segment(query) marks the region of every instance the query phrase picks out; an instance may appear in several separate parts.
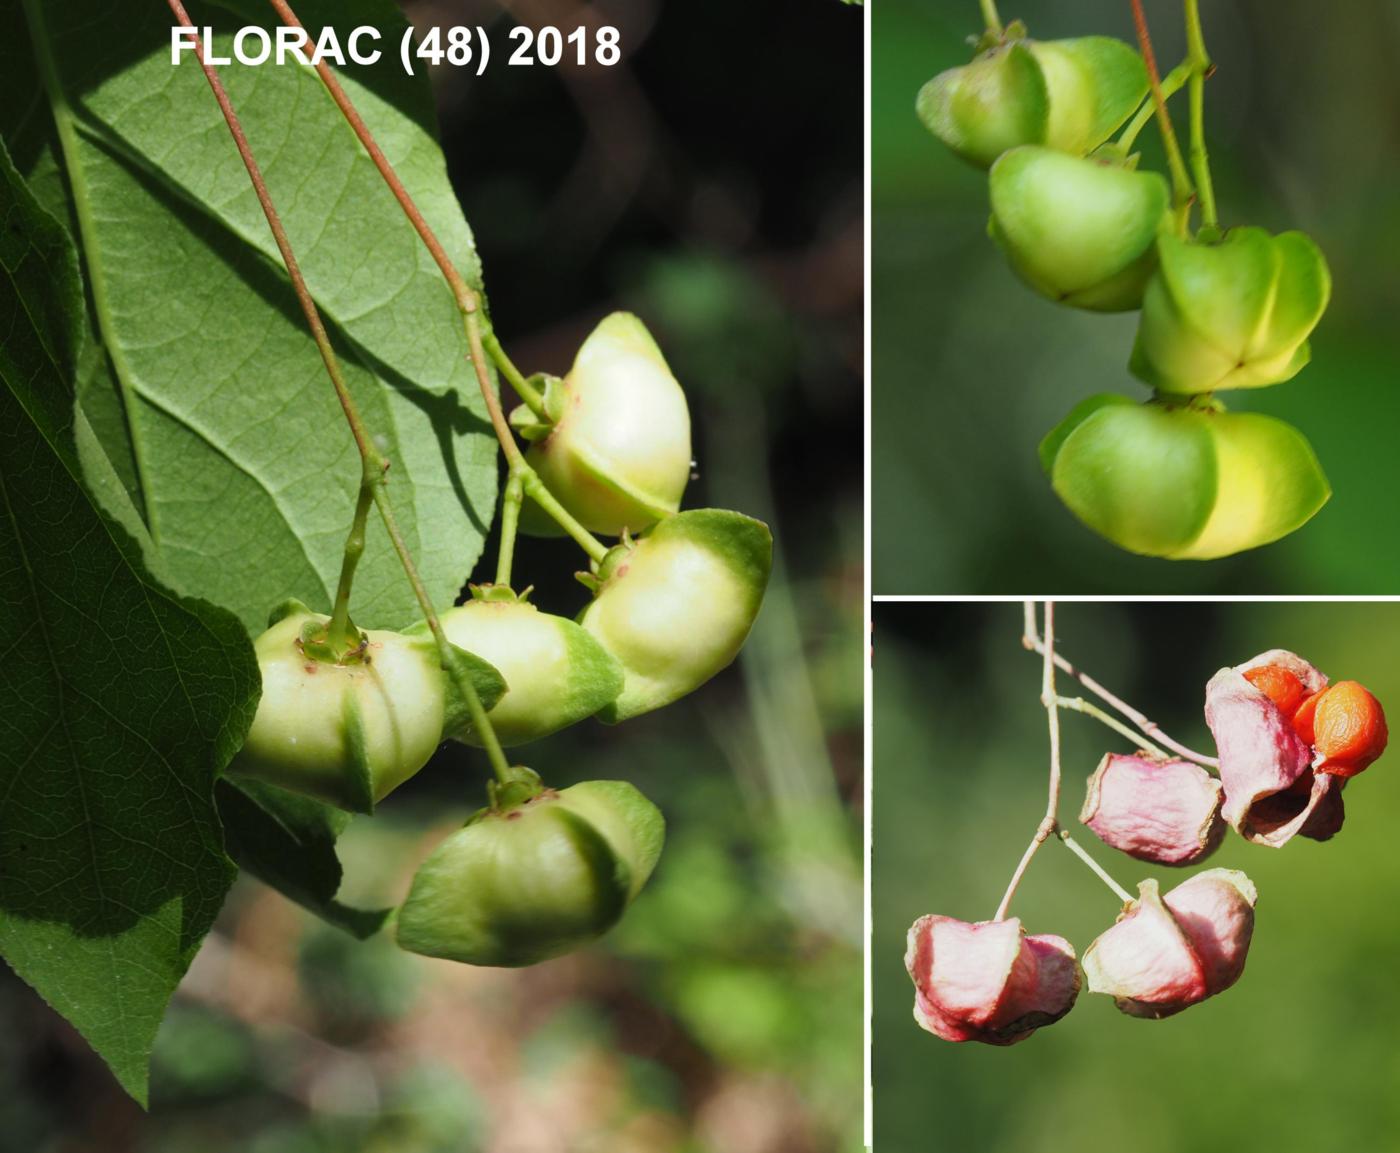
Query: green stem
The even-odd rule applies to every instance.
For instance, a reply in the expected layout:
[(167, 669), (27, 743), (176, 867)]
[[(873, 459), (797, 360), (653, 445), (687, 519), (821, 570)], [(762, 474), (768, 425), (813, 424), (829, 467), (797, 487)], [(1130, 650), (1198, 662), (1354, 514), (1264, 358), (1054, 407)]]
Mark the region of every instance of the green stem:
[[(429, 595), (400, 532), (383, 477), (385, 462), (373, 447), (345, 383), (317, 307), (306, 284), (262, 174), (216, 69), (209, 65), (198, 42), (194, 50), (244, 164), (275, 241), (358, 448), (365, 479), (377, 468), (379, 474), (369, 490), (438, 648), (440, 663), (466, 704), (475, 731), (482, 742), (497, 780), (504, 784), (510, 779), (510, 767), (459, 652), (447, 641)], [(193, 26), (180, 0), (166, 0), (170, 9), (181, 26)], [(361, 486), (361, 502), (366, 487)]]
[(1091, 717), (1134, 743), (1135, 747), (1148, 751), (1167, 760), (1169, 756), (1161, 749), (1147, 740), (1144, 736), (1084, 699), (1060, 697), (1057, 702), (1060, 707)]
[[(1150, 93), (1116, 142), (1117, 147), (1125, 153), (1131, 150), (1139, 134), (1156, 113), (1155, 97)], [(1161, 82), (1161, 91), (1164, 100), (1168, 100), (1184, 87), (1192, 74), (1192, 64), (1188, 61), (1184, 61), (1171, 71)]]
[(498, 782), (505, 785), (511, 779), (510, 766), (489, 718), (458, 652), (447, 639), (418, 571), (397, 524), (385, 485), (379, 483), (373, 488), (375, 502), (395, 550), (413, 589), (438, 648), (441, 666), (448, 674), (466, 703), (474, 732), (481, 741)]
[(548, 490), (536, 472), (529, 466), (514, 439), (496, 393), (485, 374), (485, 354), (478, 313), (471, 311), (464, 314), (464, 324), (467, 334), (471, 362), (476, 366), (489, 417), (508, 463), (510, 475), (519, 478), (525, 494), (535, 501), (595, 562), (600, 562), (609, 550), (569, 513)]
[[(524, 460), (502, 411), (495, 389), (485, 369), (486, 343), (495, 339), (481, 334), (479, 297), (458, 271), (328, 64), (322, 61), (315, 65), (323, 83), (445, 277), (464, 320), (469, 342), (469, 355), (493, 426), (512, 473), (519, 473), (526, 492), (595, 561), (600, 561), (608, 550), (562, 507)], [(545, 417), (542, 398), (510, 364), (511, 381), (518, 391), (521, 382), (526, 383), (522, 398), (536, 414)], [(283, 22), (292, 27), (303, 28), (287, 0), (269, 0)], [(500, 362), (510, 363), (503, 350), (499, 352)]]
[(483, 345), (500, 372), (505, 377), (522, 400), (533, 413), (542, 420), (549, 420), (542, 394), (533, 387), (506, 354), (494, 332), (487, 332), (483, 337)]
[(519, 474), (512, 472), (507, 481), (502, 501), (501, 538), (495, 584), (510, 587), (511, 581), (514, 549), (520, 512), (523, 501), (523, 485)]
[(1185, 0), (1187, 32), (1188, 60), (1191, 66), (1190, 81), (1190, 150), (1192, 167), (1199, 194), (1203, 227), (1214, 230), (1218, 227), (1217, 210), (1204, 130), (1204, 91), (1205, 81), (1213, 66), (1205, 46), (1199, 10), (1198, 0)]
[(1002, 35), (1004, 30), (996, 6), (995, 0), (980, 0), (980, 5), (985, 24), (988, 32), (998, 37)]
[(578, 544), (594, 562), (601, 562), (610, 549), (596, 538), (562, 506), (533, 470), (527, 468), (521, 476), (525, 493)]
[(358, 631), (349, 618), (349, 604), (355, 571), (365, 549), (366, 529), (368, 514), (373, 504), (373, 489), (383, 478), (382, 466), (372, 467), (375, 462), (363, 461), (361, 484), (351, 528), (346, 540), (339, 583), (331, 619), (327, 629), (326, 640), (335, 652), (344, 652), (359, 646)]
[(1089, 854), (1085, 849), (1074, 840), (1066, 830), (1058, 827), (1056, 834), (1060, 840), (1094, 872), (1125, 904), (1132, 902), (1136, 899), (1118, 884)]
[(1158, 123), (1172, 178), (1178, 230), (1184, 236), (1188, 230), (1190, 209), (1195, 193), (1166, 104), (1166, 100), (1158, 70), (1142, 0), (1132, 0), (1133, 13), (1140, 47), (1150, 82)]

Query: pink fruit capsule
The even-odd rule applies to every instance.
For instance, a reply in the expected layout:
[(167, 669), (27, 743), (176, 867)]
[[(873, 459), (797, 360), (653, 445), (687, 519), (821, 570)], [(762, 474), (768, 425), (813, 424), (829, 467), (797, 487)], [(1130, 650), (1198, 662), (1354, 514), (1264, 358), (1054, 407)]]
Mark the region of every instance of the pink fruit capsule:
[(1080, 977), (1075, 953), (1069, 942), (1055, 935), (1026, 935), (1018, 918), (972, 924), (942, 915), (922, 916), (909, 930), (905, 963), (916, 988), (914, 1016), (922, 1027), (948, 1041), (979, 1041), (1004, 1047), (1028, 1038), (1037, 1028), (1056, 1022), (1071, 1009), (1080, 990)]
[(1084, 968), (1090, 991), (1113, 996), (1119, 1009), (1132, 1016), (1162, 1019), (1233, 986), (1243, 972), (1252, 935), (1257, 891), (1247, 876), (1237, 870), (1211, 869), (1194, 876), (1161, 897), (1155, 879), (1139, 883), (1139, 898), (1126, 907), (1115, 925), (1097, 938), (1085, 953)]
[(1276, 702), (1245, 675), (1258, 668), (1270, 665), (1293, 673), (1310, 695), (1327, 686), (1327, 677), (1313, 666), (1287, 650), (1271, 650), (1241, 665), (1220, 670), (1207, 685), (1205, 716), (1218, 747), (1220, 776), (1225, 794), (1223, 816), (1242, 836), (1255, 843), (1278, 847), (1297, 835), (1324, 841), (1335, 834), (1343, 824), (1342, 777), (1313, 773), (1315, 751)]
[(1107, 754), (1089, 779), (1080, 820), (1110, 846), (1141, 860), (1172, 866), (1190, 865), (1204, 859), (1218, 847), (1226, 829), (1220, 814), (1223, 793), (1221, 785), (1201, 767), (1186, 760), (1161, 758), (1141, 751), (1133, 755)]

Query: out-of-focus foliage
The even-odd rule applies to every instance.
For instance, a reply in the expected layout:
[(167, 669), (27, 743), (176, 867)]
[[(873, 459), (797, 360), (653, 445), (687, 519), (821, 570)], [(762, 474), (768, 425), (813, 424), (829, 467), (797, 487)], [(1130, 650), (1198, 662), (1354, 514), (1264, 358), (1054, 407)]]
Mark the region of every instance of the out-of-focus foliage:
[[(741, 661), (686, 700), (615, 728), (587, 722), (518, 752), (554, 786), (611, 776), (631, 780), (666, 813), (669, 840), (653, 878), (616, 930), (586, 951), (522, 971), (478, 969), (401, 954), (387, 934), (358, 943), (244, 877), (181, 990), (156, 1044), (151, 1114), (140, 1114), (76, 1037), (8, 972), (0, 976), (0, 1152), (118, 1153), (822, 1153), (859, 1147), (862, 1104), (860, 801), (862, 794), (861, 384), (862, 316), (861, 14), (836, 3), (681, 5), (648, 0), (611, 11), (627, 54), (617, 69), (507, 68), (501, 55), (481, 79), (462, 71), (437, 75), (444, 149), (464, 211), (474, 221), (498, 333), (524, 370), (566, 370), (579, 341), (607, 311), (627, 307), (645, 318), (690, 397), (698, 468), (684, 504), (736, 508), (769, 521), (777, 543), (774, 581)], [(347, 877), (339, 899), (365, 910), (401, 901), (417, 863), (484, 800), (486, 765), (480, 752), (451, 744), (370, 819), (354, 819), (341, 842)], [(543, 607), (572, 616), (588, 596), (572, 577), (584, 558), (567, 540), (521, 540), (514, 570)], [(501, 48), (509, 21), (494, 3), (409, 4), (419, 24), (485, 24)], [(562, 27), (578, 22), (573, 4), (540, 1), (515, 16)], [(793, 26), (802, 28), (802, 52), (773, 54)]]
[[(1400, 1119), (1394, 1038), (1400, 995), (1393, 977), (1400, 925), (1392, 910), (1400, 876), (1393, 833), (1400, 816), (1400, 755), (1392, 751), (1347, 787), (1347, 823), (1331, 843), (1295, 840), (1280, 851), (1249, 844), (1232, 833), (1208, 865), (1244, 869), (1260, 889), (1256, 930), (1245, 973), (1236, 987), (1165, 1022), (1125, 1018), (1107, 997), (1084, 993), (1067, 1018), (1011, 1049), (945, 1043), (920, 1030), (912, 1018), (913, 989), (902, 963), (906, 929), (917, 916), (934, 911), (974, 921), (990, 917), (1044, 809), (1048, 746), (1038, 658), (1022, 649), (1020, 605), (881, 604), (876, 606), (873, 925), (875, 1149), (887, 1153), (935, 1147), (965, 1152), (1222, 1153), (1266, 1146), (1275, 1153), (1392, 1148)], [(1056, 610), (1061, 652), (1193, 748), (1212, 750), (1202, 713), (1206, 680), (1218, 669), (1276, 646), (1296, 650), (1334, 677), (1362, 680), (1394, 714), (1400, 712), (1400, 606), (1391, 604), (1062, 604)], [(1119, 902), (1078, 860), (1052, 842), (1036, 857), (1012, 907), (1030, 932), (1062, 933), (1082, 952), (1115, 919)], [(1075, 821), (1086, 780), (1104, 751), (1128, 749), (1127, 742), (1086, 717), (1062, 712), (1064, 779), (1061, 818), (1096, 859), (1129, 891), (1148, 875), (1173, 885), (1187, 873), (1139, 863), (1106, 847)], [(1075, 696), (1078, 686), (1061, 676), (1060, 692)]]
[[(1390, 593), (1400, 580), (1400, 455), (1394, 450), (1400, 421), (1400, 333), (1393, 320), (1400, 278), (1400, 14), (1391, 0), (1358, 0), (1328, 13), (1327, 34), (1319, 34), (1319, 8), (1302, 0), (1255, 0), (1202, 6), (1207, 42), (1218, 69), (1207, 85), (1207, 131), (1223, 224), (1303, 229), (1318, 241), (1335, 275), (1335, 297), (1314, 338), (1312, 364), (1291, 383), (1259, 393), (1224, 397), (1234, 410), (1266, 412), (1298, 426), (1313, 443), (1335, 491), (1332, 500), (1307, 527), (1274, 546), (1218, 562), (1175, 563), (1132, 557), (1090, 534), (1056, 499), (1036, 460), (1036, 444), (1079, 401), (1098, 392), (1149, 395), (1126, 371), (1137, 315), (1105, 317), (1058, 307), (1025, 290), (986, 235), (987, 180), (931, 137), (914, 114), (914, 97), (925, 80), (971, 55), (964, 38), (982, 28), (974, 0), (884, 0), (872, 10), (873, 525), (875, 591), (884, 593), (1067, 592)], [(1103, 33), (1133, 39), (1130, 5), (1085, 0), (1027, 0), (1001, 5), (1003, 18), (1023, 17), (1039, 39)], [(1160, 62), (1168, 69), (1185, 54), (1180, 2), (1174, 1), (1148, 6)], [(1155, 126), (1142, 134), (1143, 164), (1165, 172)], [(1186, 129), (1186, 96), (1174, 98), (1179, 133)]]

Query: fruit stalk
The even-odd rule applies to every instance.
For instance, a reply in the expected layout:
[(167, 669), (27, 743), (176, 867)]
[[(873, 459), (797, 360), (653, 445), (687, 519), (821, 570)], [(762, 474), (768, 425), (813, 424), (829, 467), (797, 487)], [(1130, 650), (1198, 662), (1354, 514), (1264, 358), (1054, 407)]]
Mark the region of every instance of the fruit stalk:
[(512, 471), (508, 478), (502, 499), (501, 534), (495, 585), (510, 587), (511, 581), (514, 551), (519, 519), (524, 493), (520, 477)]
[(1153, 753), (1167, 760), (1167, 754), (1140, 734), (1096, 706), (1081, 698), (1074, 698), (1059, 696), (1056, 701), (1057, 707), (1081, 713), (1096, 720), (1127, 739), (1137, 747)]
[(1142, 0), (1132, 0), (1134, 19), (1141, 52), (1147, 69), (1160, 130), (1172, 178), (1178, 226), (1184, 236), (1188, 228), (1190, 207), (1195, 194), (1166, 104), (1166, 98), (1160, 77)]
[[(1138, 136), (1147, 123), (1156, 113), (1155, 95), (1150, 94), (1116, 141), (1117, 148), (1125, 155), (1130, 152)], [(1168, 100), (1186, 86), (1192, 75), (1193, 69), (1192, 62), (1188, 59), (1180, 64), (1161, 80), (1160, 86), (1163, 99)]]
[(368, 514), (373, 504), (373, 487), (382, 481), (383, 472), (372, 473), (370, 460), (362, 460), (362, 480), (352, 525), (345, 544), (338, 587), (331, 618), (326, 630), (326, 643), (338, 654), (351, 651), (360, 645), (358, 631), (349, 617), (349, 604), (355, 571), (364, 551)]
[(996, 5), (995, 0), (980, 0), (980, 5), (987, 31), (998, 38), (1002, 36), (1004, 31)]
[[(509, 779), (509, 766), (469, 674), (443, 633), (436, 611), (400, 532), (386, 487), (382, 482), (387, 462), (374, 448), (343, 379), (337, 359), (263, 177), (240, 122), (217, 73), (206, 61), (201, 46), (195, 43), (195, 53), (235, 143), (280, 252), (297, 297), (339, 399), (361, 457), (363, 473), (359, 502), (363, 505), (366, 488), (370, 492), (438, 648), (441, 664), (466, 704), (496, 776), (503, 783)], [(186, 27), (193, 26), (180, 0), (166, 0), (178, 23)]]
[[(479, 297), (460, 274), (328, 64), (323, 61), (316, 68), (326, 88), (442, 272), (463, 315), (471, 361), (496, 434), (513, 475), (519, 475), (525, 492), (596, 562), (601, 560), (608, 550), (555, 500), (519, 451), (485, 367), (487, 352), (533, 412), (542, 419), (547, 419), (542, 396), (532, 387), (506, 356), (494, 334), (482, 336)], [(286, 25), (303, 28), (292, 8), (283, 0), (268, 0)]]
[(1056, 834), (1060, 840), (1094, 872), (1097, 877), (1126, 904), (1134, 900), (1133, 896), (1120, 886), (1113, 879), (1078, 842), (1071, 837), (1067, 830), (1060, 828)]
[[(1205, 767), (1219, 769), (1218, 759), (1195, 752), (1169, 736), (1155, 723), (1138, 710), (1129, 705), (1058, 653), (1054, 653), (1053, 657), (1056, 667), (1070, 676), (1131, 722), (1139, 733), (1160, 744), (1186, 759)], [(1033, 602), (1025, 602), (1023, 645), (1026, 649), (1044, 655), (1045, 647), (1038, 634)]]
[(520, 371), (506, 353), (494, 332), (487, 332), (483, 337), (483, 345), (500, 372), (504, 376), (529, 409), (539, 418), (548, 419), (543, 396)]
[(1190, 150), (1192, 166), (1198, 191), (1203, 227), (1213, 230), (1218, 226), (1217, 210), (1204, 133), (1204, 83), (1214, 68), (1205, 46), (1198, 0), (1185, 0), (1186, 28), (1190, 74)]

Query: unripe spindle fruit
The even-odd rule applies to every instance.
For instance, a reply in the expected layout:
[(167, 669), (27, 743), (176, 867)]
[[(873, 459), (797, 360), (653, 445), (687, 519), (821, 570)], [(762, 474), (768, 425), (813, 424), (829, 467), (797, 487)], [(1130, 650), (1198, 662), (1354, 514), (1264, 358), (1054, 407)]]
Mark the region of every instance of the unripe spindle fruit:
[(1331, 278), (1325, 259), (1315, 243), (1299, 231), (1272, 236), (1261, 228), (1249, 227), (1230, 230), (1219, 241), (1186, 240), (1166, 232), (1158, 240), (1159, 268), (1147, 285), (1139, 329), (1130, 365), (1135, 376), (1162, 392), (1188, 394), (1267, 386), (1291, 379), (1310, 361), (1309, 338), (1330, 300)]
[[(591, 635), (573, 620), (540, 611), (523, 597), (502, 586), (473, 586), (471, 600), (441, 614), (441, 625), (449, 642), (490, 662), (505, 678), (508, 690), (490, 712), (490, 721), (500, 743), (506, 748), (531, 742), (589, 717), (615, 699), (623, 686), (623, 668)], [(475, 746), (481, 743), (469, 724), (450, 735)]]
[(1293, 532), (1313, 516), (1330, 496), (1330, 488), (1310, 445), (1298, 430), (1277, 419), (1255, 413), (1227, 413), (1220, 404), (1179, 404), (1160, 399), (1140, 405), (1120, 396), (1096, 396), (1078, 406), (1041, 444), (1041, 460), (1057, 494), (1084, 524), (1119, 546), (1135, 553), (1174, 559), (1211, 559), (1265, 545)]
[(579, 623), (622, 663), (626, 679), (621, 694), (597, 715), (611, 724), (659, 708), (694, 690), (736, 658), (759, 611), (772, 564), (772, 538), (766, 524), (735, 512), (705, 509), (688, 511), (662, 521), (646, 535), (613, 548), (598, 570), (596, 599), (584, 610)]
[(405, 950), (475, 965), (516, 967), (529, 965), (578, 949), (612, 928), (647, 881), (658, 859), (664, 839), (664, 821), (659, 810), (628, 782), (591, 780), (557, 792), (546, 789), (516, 803), (480, 810), (465, 826), (445, 839), (420, 867), (397, 918), (397, 941)]
[[(262, 695), (246, 741), (228, 768), (281, 787), (305, 793), (350, 811), (370, 813), (378, 801), (421, 769), (441, 742), (444, 730), (461, 724), (466, 710), (443, 669), (432, 637), (368, 629), (363, 653), (341, 663), (317, 659), (306, 650), (306, 630), (329, 621), (296, 602), (288, 602), (254, 644), (262, 676)], [(490, 665), (466, 652), (459, 654), (484, 705), (488, 710), (504, 693), (504, 681)]]
[[(641, 531), (678, 509), (692, 468), (689, 412), (683, 392), (646, 327), (632, 314), (617, 312), (604, 319), (582, 345), (567, 377), (551, 386), (547, 394), (550, 422), (540, 423), (523, 407), (512, 414), (512, 421), (533, 444), (526, 458), (555, 498), (590, 531), (611, 536)], [(560, 530), (527, 498), (520, 523), (524, 531), (554, 536)]]
[(989, 230), (1020, 277), (1032, 288), (1054, 301), (1089, 310), (1112, 312), (1140, 308), (1146, 283), (1156, 267), (1156, 242), (1159, 231), (1170, 219), (1171, 192), (1165, 179), (1156, 172), (1138, 172), (1125, 163), (1096, 157), (1080, 158), (1033, 145), (1007, 151), (993, 165), (989, 181), (992, 214)]
[(1127, 44), (1114, 38), (1094, 36), (1046, 42), (1017, 38), (991, 47), (966, 65), (943, 72), (924, 85), (917, 98), (916, 111), (926, 127), (956, 153), (977, 166), (988, 167), (1004, 152), (1021, 145), (1037, 144), (1074, 155), (1084, 155), (1104, 142), (1137, 108), (1149, 88), (1142, 57)]

